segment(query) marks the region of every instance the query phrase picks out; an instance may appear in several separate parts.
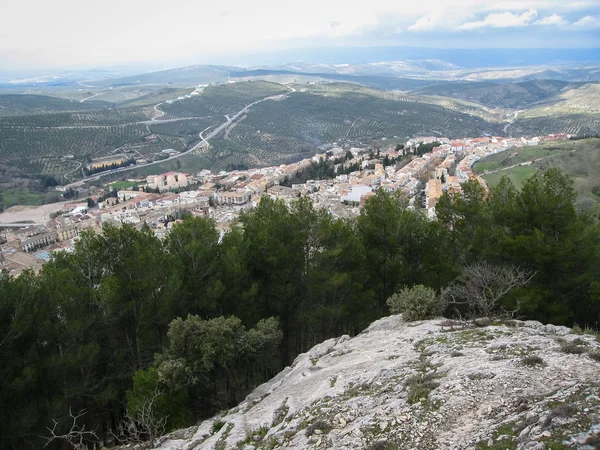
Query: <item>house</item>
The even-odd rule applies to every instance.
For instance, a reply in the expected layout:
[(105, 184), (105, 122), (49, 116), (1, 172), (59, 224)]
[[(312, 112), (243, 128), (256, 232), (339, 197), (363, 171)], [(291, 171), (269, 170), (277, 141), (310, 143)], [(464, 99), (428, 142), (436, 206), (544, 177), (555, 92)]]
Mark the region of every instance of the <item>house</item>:
[(217, 192), (217, 201), (219, 205), (242, 205), (250, 201), (252, 194), (251, 192), (243, 191), (233, 191), (229, 192)]

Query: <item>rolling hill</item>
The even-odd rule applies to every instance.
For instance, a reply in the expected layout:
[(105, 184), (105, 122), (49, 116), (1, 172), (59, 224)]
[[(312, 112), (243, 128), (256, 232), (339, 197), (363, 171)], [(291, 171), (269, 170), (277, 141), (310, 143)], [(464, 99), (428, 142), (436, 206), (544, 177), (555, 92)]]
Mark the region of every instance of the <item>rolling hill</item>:
[(586, 83), (562, 90), (557, 94), (535, 104), (530, 108), (521, 113), (510, 129), (511, 133), (518, 135), (531, 135), (535, 133), (555, 133), (562, 132), (583, 135), (598, 135), (600, 131), (600, 83)]
[(498, 134), (502, 127), (476, 116), (441, 106), (430, 99), (401, 96), (352, 84), (338, 83), (327, 83), (303, 88), (289, 94), (284, 100), (263, 102), (250, 109), (246, 115), (226, 132), (222, 138), (213, 142), (208, 153), (202, 151), (201, 156), (210, 160), (214, 170), (220, 169), (231, 163), (243, 162), (249, 165), (268, 165), (297, 158), (315, 151), (316, 146), (331, 142), (369, 143), (374, 139), (436, 134), (442, 136), (477, 136), (483, 133)]
[(23, 94), (4, 94), (0, 96), (0, 117), (7, 116), (15, 116), (37, 114), (44, 114), (57, 112), (76, 111), (95, 109), (101, 106), (82, 103), (77, 101), (48, 96)]
[(102, 87), (153, 84), (179, 84), (192, 85), (214, 83), (227, 81), (229, 72), (240, 69), (239, 67), (227, 66), (205, 65), (198, 65), (147, 73), (124, 77), (99, 80), (94, 80), (91, 84)]
[(490, 107), (494, 107), (518, 109), (526, 108), (533, 104), (550, 98), (573, 86), (567, 82), (554, 80), (536, 80), (524, 82), (499, 84), (490, 82), (458, 82), (444, 83), (426, 86), (412, 91), (413, 94), (435, 95), (451, 97), (478, 103)]
[(518, 189), (526, 179), (538, 171), (554, 167), (560, 168), (563, 172), (572, 177), (578, 196), (577, 206), (579, 210), (588, 210), (596, 214), (600, 213), (600, 180), (597, 175), (600, 171), (600, 139), (594, 138), (581, 140), (556, 142), (551, 142), (531, 147), (525, 147), (496, 154), (483, 159), (475, 164), (474, 168), (491, 187), (495, 186), (503, 176), (509, 177)]

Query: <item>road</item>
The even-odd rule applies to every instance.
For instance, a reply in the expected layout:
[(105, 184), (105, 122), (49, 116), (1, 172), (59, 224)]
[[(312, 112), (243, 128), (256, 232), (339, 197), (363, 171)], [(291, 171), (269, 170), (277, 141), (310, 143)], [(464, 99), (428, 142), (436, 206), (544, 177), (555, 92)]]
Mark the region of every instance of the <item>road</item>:
[[(509, 166), (503, 168), (485, 172), (480, 175), (485, 175), (497, 173), (502, 171), (509, 170), (516, 167), (521, 166), (531, 165), (532, 162), (527, 161)], [(556, 154), (550, 155), (538, 158), (534, 158), (536, 163), (543, 160), (552, 158), (557, 156), (561, 156), (561, 152)], [(571, 153), (576, 152), (576, 149), (568, 151)]]
[[(210, 146), (209, 141), (211, 139), (229, 126), (242, 115), (248, 111), (252, 106), (268, 100), (277, 100), (285, 98), (290, 93), (295, 91), (291, 90), (289, 93), (276, 95), (264, 98), (249, 104), (232, 116), (227, 118), (226, 122), (222, 123), (204, 138), (203, 133), (214, 126), (210, 126), (199, 133), (200, 142), (189, 149), (177, 155), (158, 161), (151, 162), (146, 164), (132, 166), (120, 168), (99, 173), (79, 180), (64, 186), (67, 188), (72, 188), (80, 186), (85, 182), (98, 180), (104, 176), (127, 171), (146, 167), (162, 163), (173, 160), (190, 153), (201, 148)], [(184, 120), (182, 119), (172, 119), (175, 120)], [(166, 120), (159, 122), (166, 122)]]
[(83, 164), (83, 163), (78, 161), (79, 165), (78, 167), (64, 174), (65, 179), (70, 179), (69, 175), (74, 172), (81, 169)]
[(80, 99), (80, 103), (82, 103), (89, 99), (90, 99), (103, 94), (108, 91), (102, 91), (95, 94), (85, 98), (81, 100)]
[(150, 120), (155, 121), (166, 114), (165, 112), (157, 108), (162, 104), (162, 102), (157, 104), (152, 108), (159, 114), (159, 115), (152, 118), (152, 119)]

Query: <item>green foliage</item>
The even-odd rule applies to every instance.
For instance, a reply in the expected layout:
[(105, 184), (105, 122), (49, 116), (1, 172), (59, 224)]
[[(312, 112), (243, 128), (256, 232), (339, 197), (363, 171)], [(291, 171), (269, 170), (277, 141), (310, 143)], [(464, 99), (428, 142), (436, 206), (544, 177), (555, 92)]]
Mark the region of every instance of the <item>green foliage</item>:
[(167, 432), (171, 430), (188, 426), (193, 422), (193, 414), (189, 406), (188, 392), (185, 390), (172, 390), (167, 393), (160, 385), (157, 371), (154, 367), (146, 370), (137, 370), (133, 378), (133, 388), (126, 391), (127, 407), (128, 415), (136, 421), (144, 404), (150, 396), (156, 392), (162, 393), (156, 399), (153, 406), (153, 413), (156, 418), (167, 418), (165, 430)]
[(227, 318), (223, 317), (208, 320), (204, 320), (197, 316), (189, 315), (185, 320), (180, 318), (174, 320), (169, 327), (169, 346), (156, 359), (160, 381), (166, 384), (171, 390), (175, 390), (200, 386), (204, 391), (205, 400), (209, 400), (218, 393), (224, 381), (230, 398), (219, 399), (233, 406), (242, 399), (237, 396), (251, 375), (251, 364), (257, 361), (268, 360), (281, 340), (282, 334), (278, 327), (277, 320), (273, 318), (260, 320), (254, 329), (247, 330), (238, 318), (232, 317)]
[[(72, 254), (59, 252), (37, 273), (26, 271), (16, 278), (0, 273), (0, 412), (0, 434), (8, 447), (30, 449), (44, 444), (36, 439), (54, 420), (68, 424), (68, 411), (88, 410), (82, 419), (87, 429), (108, 430), (123, 419), (125, 402), (133, 413), (150, 393), (158, 390), (157, 405), (173, 427), (188, 421), (190, 410), (196, 420), (233, 405), (297, 356), (322, 340), (345, 334), (354, 335), (388, 312), (386, 300), (400, 290), (391, 306), (394, 312), (403, 292), (411, 299), (409, 312), (421, 317), (437, 314), (434, 292), (443, 291), (464, 268), (485, 261), (496, 266), (518, 267), (535, 274), (531, 282), (500, 297), (500, 307), (513, 311), (517, 305), (525, 318), (570, 325), (577, 322), (585, 333), (597, 328), (600, 320), (600, 232), (596, 223), (576, 213), (573, 186), (566, 176), (552, 169), (525, 182), (521, 191), (505, 178), (486, 196), (478, 182), (465, 183), (462, 196), (444, 195), (438, 204), (438, 220), (432, 220), (409, 208), (403, 196), (377, 190), (355, 220), (338, 220), (316, 207), (305, 197), (289, 204), (265, 197), (253, 211), (244, 214), (220, 240), (213, 221), (187, 217), (161, 242), (146, 227), (139, 231), (130, 225), (104, 227), (102, 234), (82, 232)], [(434, 387), (435, 379), (415, 378), (413, 400), (421, 399)], [(575, 340), (572, 346), (588, 354), (591, 365), (596, 356)]]
[(416, 285), (411, 288), (404, 288), (397, 293), (388, 298), (387, 303), (390, 307), (390, 311), (395, 314), (402, 313), (403, 317), (406, 321), (412, 321), (429, 319), (439, 316), (443, 311), (443, 307), (438, 297), (433, 289), (420, 285)]

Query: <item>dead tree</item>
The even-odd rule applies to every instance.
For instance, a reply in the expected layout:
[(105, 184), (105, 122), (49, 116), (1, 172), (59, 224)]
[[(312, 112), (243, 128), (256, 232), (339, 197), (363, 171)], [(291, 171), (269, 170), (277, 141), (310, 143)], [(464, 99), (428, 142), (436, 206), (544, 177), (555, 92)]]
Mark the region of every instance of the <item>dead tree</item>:
[(518, 309), (518, 303), (515, 311), (509, 311), (501, 308), (500, 303), (501, 298), (514, 288), (526, 286), (536, 273), (511, 265), (496, 265), (483, 261), (466, 266), (458, 279), (442, 292), (442, 297), (446, 305), (452, 307), (466, 307), (468, 317), (473, 318), (481, 317), (490, 319), (494, 317), (513, 315)]
[(155, 440), (165, 433), (168, 416), (158, 416), (156, 409), (156, 400), (164, 394), (161, 390), (155, 389), (136, 407), (134, 411), (129, 411), (122, 422), (118, 425), (116, 439), (121, 442), (128, 444), (132, 443), (136, 444), (147, 443), (150, 448), (154, 447)]
[(77, 423), (79, 418), (86, 414), (86, 410), (82, 410), (76, 415), (73, 414), (71, 408), (69, 408), (69, 416), (71, 417), (72, 421), (70, 429), (65, 434), (56, 434), (56, 429), (60, 422), (53, 420), (54, 424), (52, 428), (46, 427), (50, 433), (50, 436), (46, 436), (44, 437), (47, 441), (44, 447), (47, 447), (52, 441), (63, 441), (74, 450), (87, 450), (88, 446), (83, 442), (98, 442), (98, 437), (95, 430), (86, 430), (84, 425), (80, 427)]

